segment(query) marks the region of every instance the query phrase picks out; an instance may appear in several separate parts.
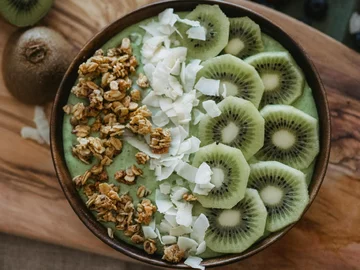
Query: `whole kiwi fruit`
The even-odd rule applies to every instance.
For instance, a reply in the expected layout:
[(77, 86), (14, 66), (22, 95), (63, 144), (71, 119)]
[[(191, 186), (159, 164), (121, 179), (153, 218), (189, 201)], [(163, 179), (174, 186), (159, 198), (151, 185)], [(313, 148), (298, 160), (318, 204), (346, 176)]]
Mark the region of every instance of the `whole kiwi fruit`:
[(18, 31), (11, 35), (6, 45), (4, 50), (2, 67), (5, 84), (10, 93), (21, 102), (28, 104), (40, 105), (53, 100), (61, 80), (71, 61), (75, 53), (72, 47), (61, 34), (47, 27), (37, 27), (24, 31)]

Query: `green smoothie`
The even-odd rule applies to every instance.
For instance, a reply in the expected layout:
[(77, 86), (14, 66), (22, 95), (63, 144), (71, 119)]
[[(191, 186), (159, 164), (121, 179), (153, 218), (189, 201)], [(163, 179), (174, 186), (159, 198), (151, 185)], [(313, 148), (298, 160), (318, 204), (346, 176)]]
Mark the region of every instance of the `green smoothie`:
[[(136, 184), (130, 186), (116, 181), (113, 176), (117, 170), (126, 168), (136, 163), (135, 154), (139, 151), (124, 141), (121, 154), (116, 157), (111, 165), (106, 168), (109, 178), (108, 182), (120, 187), (120, 194), (127, 192), (134, 198), (134, 206), (140, 201), (136, 195), (137, 188), (141, 185), (145, 185), (149, 189), (153, 191), (148, 197), (150, 200), (155, 201), (155, 189), (158, 187), (159, 183), (170, 182), (180, 177), (174, 173), (168, 180), (160, 182), (156, 181), (154, 171), (149, 169), (149, 165), (138, 165), (144, 171), (143, 176), (138, 178)], [(95, 158), (92, 164), (88, 165), (83, 163), (77, 158), (72, 155), (71, 147), (77, 143), (77, 137), (71, 133), (73, 128), (70, 123), (70, 116), (65, 114), (63, 125), (63, 138), (66, 163), (72, 177), (83, 174), (87, 170), (91, 168), (96, 163)], [(120, 45), (122, 39), (126, 37), (130, 37), (132, 41), (133, 53), (140, 61), (141, 57), (140, 50), (142, 45), (136, 37), (145, 35), (145, 31), (138, 26), (143, 25), (152, 20), (156, 20), (158, 18), (151, 18), (127, 28), (115, 36), (102, 46), (103, 51)], [(318, 115), (311, 89), (306, 82), (304, 89), (304, 94), (292, 105), (317, 119)], [(262, 34), (265, 51), (286, 51), (284, 47), (266, 34)], [(112, 228), (115, 236), (131, 245), (137, 245), (131, 242), (129, 237), (125, 236), (122, 231), (116, 230), (113, 223), (103, 223), (104, 226)], [(79, 99), (73, 94), (69, 95), (68, 103), (73, 105), (79, 102), (85, 102), (85, 99)], [(199, 256), (205, 258), (219, 256), (220, 254), (207, 249), (208, 250)], [(314, 169), (314, 165), (304, 171), (310, 180)], [(190, 125), (190, 135), (197, 136), (197, 130), (195, 125)], [(138, 87), (134, 80), (133, 88), (137, 88), (142, 92), (142, 96), (145, 97), (149, 89), (144, 90)], [(79, 194), (86, 203), (87, 198), (82, 189), (80, 189)], [(137, 72), (143, 72), (143, 64), (139, 61)], [(157, 212), (156, 216), (157, 220), (161, 220), (161, 214)], [(157, 253), (162, 253), (161, 245), (158, 245)], [(184, 17), (187, 13), (180, 13), (180, 17)], [(137, 246), (142, 249), (142, 244)]]

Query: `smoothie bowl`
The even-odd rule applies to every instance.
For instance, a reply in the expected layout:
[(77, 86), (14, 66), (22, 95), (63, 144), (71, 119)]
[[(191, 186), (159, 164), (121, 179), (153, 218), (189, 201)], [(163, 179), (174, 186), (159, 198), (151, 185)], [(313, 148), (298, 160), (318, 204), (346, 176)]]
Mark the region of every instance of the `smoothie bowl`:
[(134, 258), (154, 265), (179, 268), (217, 266), (243, 259), (265, 248), (287, 232), (302, 216), (316, 196), (326, 171), (330, 145), (330, 122), (325, 93), (314, 67), (296, 43), (278, 27), (259, 15), (235, 5), (216, 1), (171, 1), (158, 3), (142, 8), (116, 21), (94, 37), (80, 52), (65, 75), (55, 100), (51, 126), (52, 154), (58, 178), (66, 196), (77, 215), (92, 232), (111, 247)]

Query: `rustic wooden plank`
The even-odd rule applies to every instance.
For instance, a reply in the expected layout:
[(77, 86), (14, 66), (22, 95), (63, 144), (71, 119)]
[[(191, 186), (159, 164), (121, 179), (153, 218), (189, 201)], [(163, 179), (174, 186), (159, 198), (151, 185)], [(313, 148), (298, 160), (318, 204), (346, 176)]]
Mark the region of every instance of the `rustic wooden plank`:
[[(240, 263), (221, 268), (224, 269), (264, 269), (287, 269), (291, 268), (326, 269), (357, 269), (360, 264), (360, 236), (358, 227), (360, 222), (360, 174), (360, 80), (359, 76), (360, 56), (336, 41), (313, 29), (287, 16), (255, 4), (241, 0), (230, 0), (251, 8), (271, 19), (289, 33), (301, 44), (312, 59), (319, 71), (327, 90), (333, 124), (331, 157), (327, 176), (320, 192), (313, 205), (298, 225), (282, 239), (264, 251)], [(73, 212), (64, 197), (56, 179), (48, 147), (24, 140), (19, 136), (22, 125), (32, 125), (33, 107), (21, 104), (12, 98), (6, 90), (0, 72), (0, 130), (1, 134), (0, 149), (0, 193), (0, 231), (37, 239), (66, 246), (124, 259), (126, 257), (110, 249), (88, 231)], [(140, 6), (155, 1), (149, 0), (124, 0), (120, 1), (108, 0), (90, 0), (86, 1), (64, 0), (56, 2), (55, 6), (42, 23), (58, 30), (78, 49), (95, 33), (115, 19)], [(0, 19), (0, 60), (7, 37), (16, 29)]]

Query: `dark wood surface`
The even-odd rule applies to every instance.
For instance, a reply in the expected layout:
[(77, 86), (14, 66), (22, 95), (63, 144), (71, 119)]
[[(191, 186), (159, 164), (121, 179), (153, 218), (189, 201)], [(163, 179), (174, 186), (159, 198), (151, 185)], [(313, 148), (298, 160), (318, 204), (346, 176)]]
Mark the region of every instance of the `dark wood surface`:
[[(314, 62), (326, 87), (331, 110), (333, 128), (332, 139), (332, 149), (328, 173), (318, 196), (311, 208), (297, 226), (282, 239), (264, 251), (242, 262), (221, 268), (225, 269), (270, 269), (298, 269), (302, 268), (317, 269), (357, 269), (360, 264), (360, 206), (360, 85), (359, 73), (360, 65), (360, 56), (336, 41), (301, 23), (281, 14), (249, 2), (238, 0), (231, 1), (252, 8), (278, 24), (301, 44)], [(33, 107), (20, 104), (11, 97), (5, 87), (0, 73), (0, 124), (1, 132), (0, 151), (1, 155), (0, 172), (0, 230), (6, 232), (75, 248), (126, 259), (123, 255), (109, 248), (89, 232), (76, 216), (65, 199), (56, 179), (48, 147), (24, 140), (19, 136), (21, 127), (25, 125), (32, 125)], [(80, 49), (91, 36), (112, 21), (137, 7), (155, 1), (147, 0), (99, 1), (95, 0), (87, 1), (64, 0), (56, 2), (54, 7), (42, 23), (58, 30), (71, 42), (76, 49)], [(0, 19), (0, 55), (8, 36), (16, 29)]]

